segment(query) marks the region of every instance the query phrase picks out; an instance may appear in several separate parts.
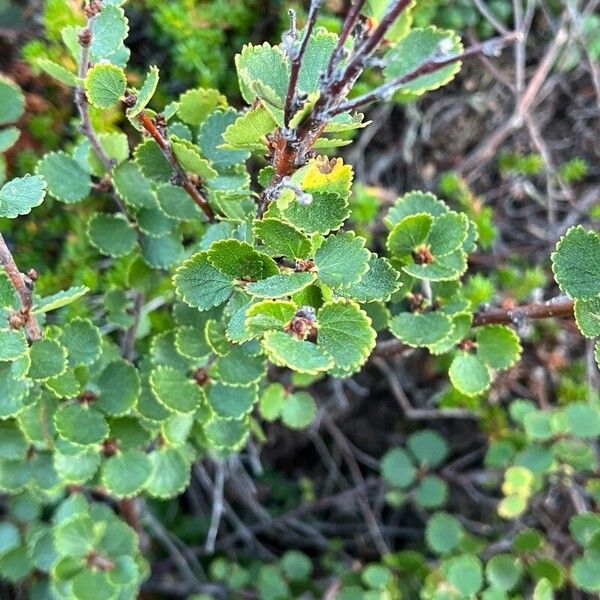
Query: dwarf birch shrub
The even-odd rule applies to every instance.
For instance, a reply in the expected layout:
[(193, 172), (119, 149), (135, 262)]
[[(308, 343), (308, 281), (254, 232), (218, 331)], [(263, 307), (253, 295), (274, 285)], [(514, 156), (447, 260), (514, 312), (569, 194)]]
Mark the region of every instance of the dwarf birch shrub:
[[(251, 437), (262, 439), (261, 421), (280, 421), (290, 429), (308, 428), (318, 411), (309, 387), (323, 377), (350, 378), (387, 348), (424, 348), (447, 366), (448, 392), (461, 399), (481, 398), (497, 376), (518, 362), (523, 348), (513, 325), (518, 319), (574, 315), (584, 337), (600, 336), (600, 237), (578, 226), (566, 232), (551, 259), (564, 298), (511, 310), (481, 310), (473, 287), (462, 286), (482, 230), (490, 244), (490, 214), (478, 220), (467, 207), (459, 212), (428, 191), (406, 191), (382, 216), (387, 234), (372, 244), (348, 226), (354, 170), (337, 154), (367, 122), (361, 109), (389, 98), (412, 100), (453, 80), (463, 60), (479, 54), (496, 55), (511, 35), (465, 49), (456, 33), (432, 27), (412, 27), (412, 1), (354, 3), (337, 35), (315, 25), (320, 2), (313, 2), (302, 30), (293, 24), (280, 44), (244, 45), (234, 59), (243, 108), (233, 107), (219, 90), (194, 87), (164, 106), (155, 99), (161, 76), (155, 65), (133, 86), (129, 70), (128, 21), (120, 0), (88, 0), (79, 25), (68, 24), (60, 31), (68, 58), (58, 63), (45, 58), (38, 66), (72, 90), (80, 124), (78, 137), (42, 157), (33, 174), (8, 180), (0, 190), (0, 216), (15, 220), (49, 201), (56, 212), (87, 203), (85, 236), (106, 275), (99, 290), (78, 285), (43, 295), (36, 291), (37, 272), (20, 272), (5, 241), (0, 238), (0, 312), (0, 488), (8, 497), (9, 514), (0, 531), (0, 573), (7, 582), (25, 582), (31, 598), (78, 599), (135, 598), (150, 569), (138, 540), (142, 529), (134, 498), (174, 499), (188, 487), (192, 463), (208, 455), (220, 460), (242, 450)], [(391, 448), (380, 463), (391, 506), (409, 501), (430, 512), (425, 533), (427, 548), (436, 559), (432, 567), (421, 555), (397, 555), (365, 567), (345, 587), (363, 590), (368, 598), (400, 598), (406, 571), (422, 583), (422, 598), (473, 598), (487, 586), (484, 598), (504, 598), (525, 580), (536, 586), (535, 598), (549, 598), (565, 577), (561, 564), (544, 556), (541, 543), (523, 542), (482, 561), (457, 518), (443, 511), (449, 491), (439, 472), (449, 452), (445, 439), (425, 428), (409, 437), (405, 447)], [(515, 429), (492, 443), (485, 461), (498, 472), (503, 496), (497, 511), (502, 520), (520, 517), (549, 477), (586, 477), (589, 493), (598, 501), (597, 462), (588, 442), (600, 434), (598, 403), (576, 403), (548, 412), (516, 399), (510, 408)], [(580, 589), (600, 591), (597, 517), (586, 510), (571, 520), (572, 533), (581, 551), (569, 574)], [(313, 566), (305, 555), (291, 552), (260, 574), (257, 585), (262, 598), (282, 598), (309, 585)], [(0, 149), (7, 150), (20, 136), (14, 124), (24, 112), (23, 94), (4, 76), (0, 80)], [(382, 83), (359, 96), (351, 92), (364, 71), (379, 71)], [(119, 112), (118, 126), (99, 131), (93, 124), (104, 111)], [(224, 579), (229, 566), (214, 564), (214, 579)], [(362, 10), (371, 27), (360, 26)]]

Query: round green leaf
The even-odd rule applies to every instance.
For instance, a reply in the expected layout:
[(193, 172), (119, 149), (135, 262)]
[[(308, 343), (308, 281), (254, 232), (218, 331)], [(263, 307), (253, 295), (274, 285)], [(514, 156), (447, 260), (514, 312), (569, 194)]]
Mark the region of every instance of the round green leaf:
[(90, 176), (72, 157), (63, 152), (53, 152), (45, 155), (37, 165), (37, 174), (42, 176), (47, 183), (47, 189), (48, 193), (58, 200), (67, 203), (75, 203), (85, 198), (90, 193), (92, 184)]
[(303, 429), (312, 423), (316, 413), (316, 404), (310, 393), (301, 391), (290, 394), (286, 397), (281, 408), (281, 419), (284, 424), (293, 429)]
[(108, 459), (105, 463), (102, 470), (102, 483), (106, 487), (110, 494), (118, 498), (131, 497), (137, 494), (145, 485), (148, 481), (152, 473), (153, 467), (152, 462), (144, 452), (131, 448), (123, 451)]
[(95, 403), (95, 407), (110, 415), (117, 416), (127, 413), (135, 404), (140, 394), (140, 379), (137, 371), (135, 367), (129, 363), (123, 360), (116, 360), (108, 364), (103, 370), (98, 379), (97, 383), (100, 393), (98, 398)]
[(30, 213), (31, 209), (40, 205), (45, 198), (47, 185), (42, 175), (26, 176), (10, 180), (0, 188), (0, 217), (14, 218), (20, 215), (24, 215)]
[(406, 488), (415, 480), (416, 474), (416, 470), (407, 452), (400, 448), (394, 448), (386, 453), (381, 461), (381, 472), (382, 476), (390, 485), (402, 488)]
[(451, 551), (457, 547), (463, 535), (463, 528), (459, 521), (454, 517), (444, 512), (438, 512), (433, 515), (426, 524), (425, 536), (427, 544), (431, 550), (438, 554), (445, 554)]
[(443, 313), (436, 311), (435, 312), (415, 313), (402, 312), (394, 316), (389, 323), (390, 331), (395, 336), (407, 345), (415, 347), (425, 346), (437, 343), (443, 340), (452, 333), (453, 327), (453, 323), (450, 317)]
[(483, 584), (483, 576), (481, 562), (477, 556), (469, 554), (465, 554), (451, 559), (444, 565), (444, 570), (449, 581), (459, 592), (464, 597), (470, 598), (479, 591)]
[(448, 493), (448, 488), (446, 483), (438, 477), (433, 475), (430, 475), (423, 478), (415, 489), (414, 492), (414, 499), (416, 503), (425, 508), (435, 508), (441, 506), (446, 500)]
[(153, 393), (157, 400), (169, 410), (182, 414), (194, 412), (199, 406), (204, 396), (202, 388), (183, 373), (171, 367), (162, 365), (155, 368), (150, 375), (150, 383)]
[(244, 446), (249, 434), (249, 422), (247, 418), (237, 419), (225, 419), (214, 415), (204, 424), (204, 432), (208, 441), (215, 449), (233, 451), (238, 450)]
[(137, 239), (136, 233), (123, 215), (119, 214), (105, 214), (101, 213), (93, 216), (88, 223), (87, 234), (90, 241), (98, 250), (104, 254), (114, 257), (124, 256), (128, 254), (135, 248)]
[(239, 419), (252, 410), (254, 404), (258, 398), (258, 388), (256, 385), (244, 386), (233, 386), (217, 381), (212, 384), (207, 395), (208, 402), (211, 407), (219, 417)]
[(476, 356), (465, 353), (460, 353), (455, 357), (450, 366), (449, 375), (452, 385), (460, 392), (468, 396), (475, 396), (485, 391), (490, 384), (490, 376), (487, 368)]
[(568, 230), (558, 243), (555, 251), (551, 257), (555, 278), (562, 291), (573, 298), (582, 299), (589, 299), (600, 295), (600, 237), (595, 231), (587, 231), (581, 226), (576, 226)]
[(187, 487), (190, 475), (188, 464), (179, 450), (174, 448), (162, 448), (152, 452), (148, 455), (152, 464), (152, 473), (145, 487), (148, 493), (152, 496), (159, 498), (169, 498), (177, 496)]
[(18, 85), (8, 78), (0, 74), (0, 125), (16, 122), (24, 112), (25, 104), (25, 98)]
[(63, 329), (60, 339), (60, 343), (67, 349), (68, 355), (68, 363), (71, 368), (83, 365), (91, 365), (100, 356), (101, 350), (101, 338), (99, 329), (93, 325), (89, 319), (75, 318), (68, 323)]
[(347, 287), (358, 282), (367, 271), (370, 254), (369, 250), (365, 248), (365, 239), (357, 236), (351, 232), (344, 232), (329, 236), (319, 248), (315, 254), (315, 263), (320, 280), (327, 285), (334, 288), (339, 287)]
[(565, 412), (567, 423), (569, 430), (574, 436), (582, 438), (592, 438), (600, 435), (600, 414), (598, 409), (593, 405), (581, 402), (571, 404), (566, 407)]
[(122, 47), (123, 41), (127, 35), (129, 30), (127, 18), (125, 16), (123, 9), (109, 2), (105, 4), (100, 12), (94, 19), (91, 30), (92, 38), (90, 52), (96, 62), (110, 57)]
[(446, 441), (441, 435), (434, 431), (430, 430), (422, 430), (411, 435), (406, 442), (409, 449), (421, 465), (430, 469), (436, 467), (443, 462), (448, 453), (448, 446)]
[(56, 430), (61, 437), (75, 444), (83, 446), (98, 444), (108, 437), (109, 431), (108, 425), (102, 414), (95, 410), (80, 404), (70, 404), (61, 406), (56, 412), (54, 416), (54, 422)]
[(490, 584), (496, 588), (507, 592), (513, 590), (519, 582), (521, 578), (523, 570), (519, 559), (509, 554), (499, 554), (490, 559), (486, 566), (486, 576)]
[(10, 329), (0, 329), (0, 361), (13, 361), (27, 354), (28, 348), (27, 340), (23, 331)]
[(371, 325), (371, 321), (364, 311), (354, 302), (345, 300), (331, 301), (322, 306), (317, 315), (318, 327), (318, 346), (333, 358), (336, 370), (349, 374), (353, 372), (365, 362), (375, 345), (376, 334)]
[(42, 381), (63, 374), (67, 367), (67, 351), (58, 341), (51, 339), (42, 339), (31, 346), (30, 350), (31, 366), (27, 375), (33, 379)]
[(263, 338), (262, 344), (272, 362), (280, 366), (286, 366), (297, 372), (311, 374), (315, 374), (333, 368), (333, 359), (314, 343), (304, 340), (300, 340), (291, 335), (281, 331), (268, 331)]
[(173, 280), (177, 293), (188, 305), (203, 310), (207, 310), (226, 301), (233, 291), (233, 279), (222, 272), (211, 263), (206, 252), (199, 252), (189, 259), (177, 270)]
[(519, 338), (515, 331), (503, 325), (489, 325), (477, 328), (476, 338), (477, 348), (477, 356), (483, 363), (494, 369), (503, 370), (512, 366), (519, 358), (522, 350)]

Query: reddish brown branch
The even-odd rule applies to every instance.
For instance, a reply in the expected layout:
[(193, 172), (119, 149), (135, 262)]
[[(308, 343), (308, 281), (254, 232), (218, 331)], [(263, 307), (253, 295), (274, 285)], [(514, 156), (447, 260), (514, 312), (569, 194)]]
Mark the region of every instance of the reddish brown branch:
[(171, 166), (181, 186), (204, 213), (210, 222), (214, 221), (215, 215), (213, 210), (206, 199), (192, 182), (186, 174), (174, 155), (168, 140), (160, 131), (152, 119), (143, 111), (138, 117), (141, 124), (151, 137), (152, 137)]
[(21, 304), (21, 309), (15, 320), (16, 325), (20, 320), (27, 333), (28, 338), (32, 341), (40, 340), (42, 337), (42, 333), (36, 317), (32, 312), (33, 300), (33, 278), (20, 272), (7, 245), (2, 235), (0, 233), (0, 265), (3, 267), (19, 296)]
[[(574, 301), (565, 296), (559, 296), (548, 301), (532, 303), (512, 308), (495, 308), (478, 311), (474, 316), (472, 326), (476, 327), (493, 324), (519, 325), (529, 320), (552, 318), (573, 317)], [(373, 352), (373, 356), (390, 356), (398, 354), (408, 349), (400, 340), (394, 339), (380, 341)]]
[(479, 326), (491, 324), (516, 324), (531, 319), (539, 319), (561, 317), (573, 317), (574, 301), (565, 296), (560, 296), (547, 301), (524, 305), (509, 309), (498, 308), (480, 311), (474, 315), (473, 326)]

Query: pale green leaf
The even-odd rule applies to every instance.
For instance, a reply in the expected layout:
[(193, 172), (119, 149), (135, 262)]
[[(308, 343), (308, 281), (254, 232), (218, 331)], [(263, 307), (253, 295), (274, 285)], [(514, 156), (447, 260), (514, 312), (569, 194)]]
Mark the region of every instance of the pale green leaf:
[(25, 177), (16, 178), (9, 181), (0, 188), (0, 217), (14, 218), (20, 215), (24, 215), (30, 213), (31, 209), (39, 205), (43, 202), (46, 192), (46, 183), (43, 177), (39, 175), (32, 176), (27, 174)]
[(315, 264), (321, 281), (331, 287), (347, 287), (358, 282), (367, 271), (370, 254), (369, 250), (365, 248), (365, 239), (357, 236), (350, 231), (329, 236), (319, 248), (315, 254)]
[(58, 81), (70, 87), (76, 87), (78, 84), (78, 77), (63, 66), (47, 58), (41, 57), (36, 60), (35, 64), (46, 73)]
[(199, 406), (203, 399), (204, 395), (202, 388), (183, 373), (171, 367), (161, 365), (155, 368), (150, 375), (150, 383), (153, 393), (157, 400), (169, 410), (180, 414), (184, 414), (194, 412)]
[(488, 325), (483, 327), (477, 328), (476, 338), (477, 348), (477, 355), (480, 360), (491, 368), (499, 370), (509, 369), (519, 358), (522, 350), (518, 335), (511, 328), (501, 325)]
[[(426, 62), (436, 58), (445, 58), (462, 53), (462, 45), (459, 36), (452, 31), (442, 30), (432, 27), (413, 29), (384, 56), (385, 65), (384, 72), (385, 81), (395, 81), (412, 72)], [(419, 95), (438, 88), (451, 81), (460, 69), (461, 62), (456, 62), (417, 77), (408, 82), (401, 87), (401, 91)]]
[(450, 317), (445, 314), (438, 311), (433, 312), (415, 313), (410, 313), (406, 312), (400, 313), (392, 318), (389, 324), (390, 331), (405, 344), (414, 347), (426, 346), (438, 343), (442, 341), (453, 332), (453, 323)]
[(114, 65), (107, 63), (100, 63), (93, 66), (88, 72), (84, 83), (87, 99), (94, 106), (98, 108), (110, 108), (122, 99), (126, 89), (126, 77), (123, 69)]
[(182, 94), (179, 99), (177, 115), (181, 120), (190, 125), (197, 126), (201, 124), (211, 112), (218, 108), (227, 106), (227, 100), (218, 90), (203, 88), (189, 90)]
[(152, 98), (158, 85), (159, 77), (159, 69), (155, 66), (151, 66), (147, 74), (143, 84), (139, 91), (137, 92), (135, 104), (127, 109), (126, 113), (128, 118), (132, 119), (139, 115), (146, 107)]
[(0, 74), (0, 125), (16, 122), (20, 118), (24, 111), (25, 103), (25, 98), (18, 85), (8, 78)]
[(47, 189), (48, 193), (58, 200), (67, 203), (75, 203), (85, 198), (91, 192), (91, 178), (72, 157), (63, 152), (54, 152), (45, 155), (37, 165), (37, 174), (42, 176), (47, 183)]
[(333, 359), (314, 343), (305, 340), (301, 340), (281, 331), (270, 331), (265, 334), (262, 343), (271, 361), (280, 366), (284, 366), (301, 373), (314, 374), (327, 370), (333, 367)]
[(127, 449), (110, 458), (104, 463), (102, 471), (102, 482), (104, 486), (110, 494), (118, 498), (131, 497), (139, 493), (148, 481), (152, 473), (153, 467), (152, 462), (144, 452), (136, 449)]
[(586, 231), (581, 225), (568, 230), (558, 243), (555, 251), (551, 256), (554, 275), (557, 282), (563, 292), (574, 298), (581, 299), (590, 299), (600, 295), (600, 237), (595, 231)]
[(124, 13), (123, 9), (114, 5), (106, 5), (94, 19), (91, 29), (92, 37), (90, 48), (90, 52), (96, 62), (102, 59), (107, 59), (120, 49), (129, 31), (128, 21)]
[(371, 321), (364, 311), (354, 302), (345, 300), (339, 300), (326, 303), (318, 312), (317, 316), (318, 326), (318, 346), (332, 357), (337, 371), (346, 374), (354, 372), (365, 362), (374, 346), (376, 334), (371, 325)]
[(287, 395), (281, 408), (281, 420), (287, 426), (293, 429), (302, 429), (308, 427), (312, 422), (316, 414), (316, 403), (310, 394), (306, 392), (301, 391)]
[(309, 286), (315, 281), (316, 277), (315, 273), (305, 272), (299, 272), (297, 273), (288, 273), (271, 276), (256, 282), (251, 283), (245, 287), (245, 291), (254, 296), (260, 298), (278, 298), (292, 295), (299, 292)]
[(491, 382), (488, 368), (475, 356), (463, 352), (457, 355), (453, 360), (450, 366), (449, 373), (450, 381), (457, 390), (468, 396), (475, 396), (485, 391), (489, 386)]
[(33, 312), (38, 314), (52, 311), (61, 308), (70, 304), (85, 295), (89, 290), (89, 288), (85, 286), (76, 286), (49, 296), (35, 300), (33, 308)]

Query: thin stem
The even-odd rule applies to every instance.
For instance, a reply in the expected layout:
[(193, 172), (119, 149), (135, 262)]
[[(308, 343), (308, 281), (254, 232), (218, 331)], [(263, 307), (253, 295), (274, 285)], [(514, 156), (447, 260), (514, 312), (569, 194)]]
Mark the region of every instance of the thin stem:
[(291, 65), (290, 78), (287, 90), (284, 112), (284, 122), (286, 127), (288, 127), (297, 101), (297, 83), (303, 57), (311, 34), (314, 28), (319, 10), (322, 4), (323, 0), (312, 0), (309, 11), (307, 21), (299, 47), (297, 48), (292, 47), (290, 54), (291, 58)]
[(193, 183), (192, 183), (179, 163), (173, 153), (168, 139), (162, 134), (144, 110), (138, 117), (141, 124), (158, 145), (161, 151), (171, 166), (181, 186), (204, 213), (210, 222), (214, 221), (215, 215), (208, 202)]
[(344, 21), (338, 40), (330, 58), (327, 69), (327, 78), (330, 78), (334, 70), (340, 63), (344, 46), (355, 26), (361, 11), (367, 0), (356, 0), (351, 6)]
[(87, 25), (79, 35), (79, 41), (81, 48), (79, 67), (78, 73), (80, 82), (76, 88), (75, 95), (75, 103), (81, 118), (80, 131), (85, 135), (94, 151), (103, 165), (106, 171), (110, 172), (114, 164), (112, 160), (105, 151), (101, 145), (92, 125), (89, 114), (89, 108), (83, 82), (87, 75), (90, 64), (90, 47), (92, 39), (92, 27), (95, 16), (88, 16)]
[(343, 112), (361, 109), (374, 102), (391, 95), (403, 86), (419, 77), (439, 70), (451, 64), (483, 54), (493, 54), (500, 50), (504, 44), (516, 39), (517, 34), (509, 34), (509, 35), (497, 38), (493, 38), (468, 48), (463, 52), (446, 58), (434, 56), (411, 71), (402, 76), (382, 85), (367, 93), (352, 100), (342, 103), (328, 111), (328, 116), (332, 117)]
[[(478, 311), (474, 316), (472, 326), (477, 327), (493, 324), (503, 324), (517, 326), (529, 320), (566, 317), (573, 319), (574, 301), (566, 296), (558, 296), (547, 301), (532, 303), (512, 308), (495, 308)], [(409, 349), (400, 340), (391, 339), (379, 342), (373, 353), (373, 357), (379, 357), (395, 355)]]
[(33, 281), (32, 277), (22, 274), (18, 268), (8, 247), (1, 233), (0, 236), (0, 264), (4, 269), (19, 296), (21, 304), (20, 315), (30, 341), (36, 341), (42, 339), (42, 333), (36, 317), (32, 312), (33, 300)]
[(215, 461), (215, 478), (213, 490), (213, 500), (210, 526), (205, 543), (205, 551), (210, 554), (214, 552), (216, 538), (224, 511), (224, 491), (225, 469), (225, 465), (223, 461)]
[(135, 296), (133, 311), (133, 316), (134, 320), (131, 326), (127, 330), (123, 338), (121, 350), (122, 350), (122, 357), (129, 361), (132, 361), (134, 357), (134, 351), (135, 341), (140, 322), (142, 307), (143, 309), (144, 296), (143, 292), (137, 292)]
[(540, 319), (560, 317), (573, 317), (574, 301), (565, 296), (559, 296), (547, 301), (527, 304), (510, 309), (498, 308), (481, 311), (475, 314), (473, 324), (474, 327), (490, 324), (518, 324), (526, 320), (533, 319)]
[(338, 99), (340, 94), (344, 92), (346, 88), (353, 83), (363, 70), (368, 59), (376, 50), (384, 39), (385, 35), (396, 20), (409, 5), (412, 0), (395, 0), (390, 6), (387, 12), (382, 18), (379, 24), (375, 29), (356, 50), (352, 58), (344, 70), (340, 80), (328, 90), (333, 95), (335, 99)]

